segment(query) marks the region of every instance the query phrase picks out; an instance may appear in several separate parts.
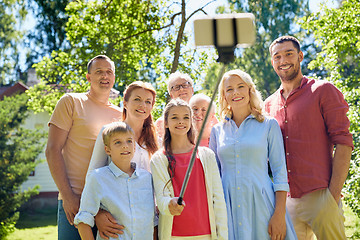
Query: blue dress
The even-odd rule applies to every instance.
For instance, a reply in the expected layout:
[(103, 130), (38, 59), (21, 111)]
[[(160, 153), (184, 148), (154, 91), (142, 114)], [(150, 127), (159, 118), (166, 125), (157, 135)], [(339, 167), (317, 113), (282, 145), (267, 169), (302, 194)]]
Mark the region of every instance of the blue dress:
[[(265, 118), (264, 122), (260, 123), (250, 114), (238, 128), (232, 119), (225, 122), (221, 122), (214, 126), (211, 133), (209, 147), (215, 152), (218, 163), (220, 169), (225, 199), (227, 207), (229, 240), (259, 240), (270, 239), (268, 232), (268, 224), (275, 208), (275, 191), (289, 191), (284, 149), (282, 136), (280, 128), (276, 120), (272, 118)], [(287, 212), (286, 217), (287, 232), (286, 239), (297, 239), (295, 231), (290, 219), (290, 217)], [(273, 182), (268, 174), (268, 159), (272, 170)]]

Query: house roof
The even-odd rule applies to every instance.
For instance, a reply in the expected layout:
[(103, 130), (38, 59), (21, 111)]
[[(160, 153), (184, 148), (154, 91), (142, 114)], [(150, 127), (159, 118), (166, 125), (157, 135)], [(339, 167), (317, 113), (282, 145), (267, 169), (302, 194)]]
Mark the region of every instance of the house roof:
[(4, 96), (9, 96), (13, 95), (17, 93), (21, 93), (25, 92), (28, 88), (27, 86), (20, 82), (18, 82), (11, 86), (4, 86), (0, 87), (0, 100), (3, 100), (4, 98)]
[[(29, 89), (29, 87), (24, 84), (20, 82), (18, 82), (11, 86), (0, 86), (0, 100), (4, 100), (4, 96), (11, 96), (17, 93), (22, 93)], [(53, 88), (60, 89), (66, 93), (72, 92), (72, 90), (60, 85), (56, 84), (53, 84), (51, 85)], [(112, 87), (110, 94), (110, 99), (114, 99), (118, 98), (120, 94), (119, 91), (113, 88)]]

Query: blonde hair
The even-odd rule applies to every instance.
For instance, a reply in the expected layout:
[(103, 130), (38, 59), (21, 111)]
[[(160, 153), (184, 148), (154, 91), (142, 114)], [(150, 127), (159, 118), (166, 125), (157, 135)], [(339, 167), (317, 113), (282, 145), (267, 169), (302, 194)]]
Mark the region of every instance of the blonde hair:
[(250, 75), (243, 71), (238, 69), (234, 70), (231, 70), (225, 73), (222, 78), (220, 83), (219, 90), (219, 114), (222, 120), (225, 121), (229, 118), (232, 118), (233, 113), (230, 107), (225, 98), (225, 89), (224, 84), (225, 80), (232, 76), (237, 76), (245, 82), (249, 88), (249, 107), (251, 114), (255, 117), (257, 121), (262, 122), (264, 121), (264, 116), (262, 112), (263, 108), (263, 103), (261, 95), (256, 89), (256, 87)]
[(124, 122), (114, 122), (106, 126), (102, 133), (103, 141), (105, 146), (109, 146), (110, 142), (110, 138), (116, 134), (117, 133), (130, 133), (133, 135), (134, 135), (134, 131), (133, 130), (129, 125)]

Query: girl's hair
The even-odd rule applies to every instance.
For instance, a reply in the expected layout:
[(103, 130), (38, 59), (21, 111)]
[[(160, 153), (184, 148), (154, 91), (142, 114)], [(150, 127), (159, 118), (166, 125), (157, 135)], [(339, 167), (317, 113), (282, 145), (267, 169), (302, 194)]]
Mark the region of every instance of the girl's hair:
[[(154, 122), (151, 114), (149, 114), (149, 117), (144, 120), (142, 131), (139, 140), (138, 138), (138, 143), (141, 147), (144, 143), (147, 151), (151, 154), (155, 153), (158, 150), (157, 139)], [(128, 102), (133, 91), (133, 90), (141, 88), (146, 90), (150, 92), (152, 94), (153, 98), (152, 107), (155, 104), (156, 92), (153, 86), (149, 83), (141, 81), (136, 81), (127, 86), (127, 87), (124, 92), (124, 102)], [(123, 120), (125, 120), (127, 116), (127, 111), (124, 107), (123, 112)]]
[(164, 113), (164, 126), (165, 132), (163, 142), (164, 150), (169, 162), (168, 169), (170, 176), (170, 181), (174, 176), (176, 162), (172, 152), (171, 145), (171, 135), (169, 130), (170, 129), (165, 127), (168, 122), (169, 113), (172, 108), (177, 107), (186, 107), (189, 109), (190, 115), (190, 128), (188, 132), (187, 133), (187, 137), (191, 144), (194, 144), (194, 138), (195, 136), (193, 131), (192, 122), (192, 112), (190, 106), (185, 101), (178, 98), (177, 99), (173, 99), (165, 106)]
[(219, 114), (221, 118), (225, 121), (230, 118), (231, 118), (233, 113), (231, 108), (227, 102), (225, 98), (225, 89), (224, 84), (225, 80), (232, 76), (237, 76), (245, 82), (249, 88), (249, 109), (251, 113), (256, 119), (257, 121), (262, 122), (264, 121), (264, 116), (262, 112), (263, 110), (263, 103), (260, 92), (257, 91), (254, 83), (250, 75), (243, 71), (236, 69), (237, 70), (232, 70), (225, 73), (222, 78), (220, 83), (219, 90)]
[(113, 122), (106, 126), (102, 134), (104, 145), (109, 146), (111, 137), (117, 133), (128, 133), (128, 132), (134, 135), (134, 131), (133, 130), (129, 125), (124, 122)]

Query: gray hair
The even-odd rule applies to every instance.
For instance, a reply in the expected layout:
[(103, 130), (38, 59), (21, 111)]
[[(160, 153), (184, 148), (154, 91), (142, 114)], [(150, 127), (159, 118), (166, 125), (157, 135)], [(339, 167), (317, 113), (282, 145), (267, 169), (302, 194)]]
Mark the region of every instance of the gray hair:
[(170, 74), (166, 82), (167, 82), (167, 88), (169, 93), (170, 93), (171, 87), (172, 86), (170, 86), (173, 81), (179, 79), (183, 79), (189, 82), (193, 88), (193, 81), (189, 75), (184, 73), (181, 73), (177, 71), (177, 72)]

